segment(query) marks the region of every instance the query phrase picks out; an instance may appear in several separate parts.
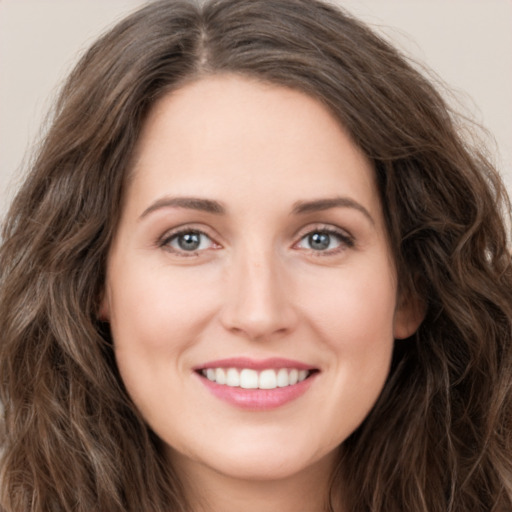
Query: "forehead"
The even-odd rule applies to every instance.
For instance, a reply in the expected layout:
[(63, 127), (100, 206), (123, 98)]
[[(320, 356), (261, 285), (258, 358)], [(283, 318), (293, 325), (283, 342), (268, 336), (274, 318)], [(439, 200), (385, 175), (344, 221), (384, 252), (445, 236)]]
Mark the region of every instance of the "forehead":
[(376, 201), (376, 189), (372, 165), (350, 138), (342, 126), (319, 101), (296, 90), (237, 76), (223, 75), (204, 78), (184, 86), (162, 98), (152, 109), (146, 121), (137, 144), (133, 178), (129, 193), (147, 201), (156, 195), (165, 193), (194, 195), (201, 194), (217, 196), (226, 194), (240, 198), (274, 195), (284, 201), (302, 199), (306, 196), (354, 195), (370, 203)]

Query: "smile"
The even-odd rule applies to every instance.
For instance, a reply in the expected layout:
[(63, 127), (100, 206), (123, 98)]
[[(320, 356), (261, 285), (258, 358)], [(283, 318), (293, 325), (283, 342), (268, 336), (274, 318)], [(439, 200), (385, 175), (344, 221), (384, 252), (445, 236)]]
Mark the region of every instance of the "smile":
[(210, 381), (224, 386), (247, 389), (263, 389), (268, 390), (292, 386), (305, 380), (311, 373), (312, 371), (294, 368), (266, 369), (259, 371), (249, 368), (208, 368), (201, 370), (201, 374)]
[(275, 409), (296, 400), (305, 394), (320, 373), (319, 369), (310, 366), (298, 361), (279, 358), (273, 358), (262, 360), (241, 357), (212, 361), (196, 368), (194, 372), (209, 392), (222, 401), (238, 408), (255, 411), (261, 411)]

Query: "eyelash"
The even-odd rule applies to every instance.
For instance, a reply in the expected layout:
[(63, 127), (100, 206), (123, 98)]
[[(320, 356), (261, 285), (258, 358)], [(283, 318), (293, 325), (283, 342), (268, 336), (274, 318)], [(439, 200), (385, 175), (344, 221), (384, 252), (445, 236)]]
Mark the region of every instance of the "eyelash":
[(192, 251), (188, 251), (184, 249), (177, 249), (170, 246), (172, 242), (186, 235), (198, 235), (201, 237), (207, 237), (216, 246), (221, 247), (206, 233), (200, 229), (192, 228), (182, 228), (178, 230), (166, 233), (158, 243), (158, 246), (180, 257), (190, 257), (197, 256), (205, 249), (197, 249)]
[(312, 229), (308, 229), (308, 231), (300, 236), (299, 241), (294, 244), (294, 247), (298, 246), (301, 242), (314, 235), (319, 234), (337, 238), (339, 242), (339, 246), (332, 249), (317, 250), (311, 249), (306, 249), (311, 254), (316, 257), (323, 257), (335, 255), (347, 249), (353, 248), (355, 245), (355, 241), (353, 237), (346, 232), (329, 226), (319, 226)]
[[(301, 235), (298, 241), (294, 243), (292, 247), (297, 248), (301, 242), (314, 235), (319, 234), (337, 238), (339, 242), (339, 246), (333, 249), (318, 250), (312, 249), (304, 249), (313, 255), (320, 257), (331, 256), (355, 246), (355, 239), (344, 231), (327, 226), (319, 226), (309, 230)], [(185, 235), (197, 235), (200, 237), (207, 237), (216, 248), (221, 248), (220, 244), (218, 244), (206, 233), (200, 229), (192, 228), (183, 228), (178, 230), (167, 233), (158, 241), (158, 247), (166, 250), (180, 257), (192, 257), (197, 256), (206, 249), (198, 249), (191, 251), (171, 247), (171, 243), (176, 240)]]

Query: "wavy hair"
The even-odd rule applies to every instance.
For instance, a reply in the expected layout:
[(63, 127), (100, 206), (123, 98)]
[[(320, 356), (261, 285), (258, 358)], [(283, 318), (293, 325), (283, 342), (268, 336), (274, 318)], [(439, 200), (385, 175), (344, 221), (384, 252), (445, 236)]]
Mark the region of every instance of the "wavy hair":
[(484, 153), (463, 139), (460, 123), (434, 88), (396, 49), (350, 15), (329, 4), (314, 0), (215, 0), (200, 4), (176, 0), (159, 0), (126, 18), (92, 45), (71, 74), (55, 106), (52, 123), (4, 223), (0, 253), (0, 399), (5, 409), (1, 450), (0, 507), (4, 512), (121, 511), (175, 512), (187, 510), (179, 480), (164, 459), (159, 439), (151, 432), (129, 398), (117, 372), (108, 328), (96, 318), (109, 248), (116, 229), (135, 144), (149, 109), (160, 97), (190, 81), (213, 74), (233, 73), (296, 89), (320, 100), (338, 119), (373, 164), (398, 272), (402, 299), (419, 297), (425, 309), (425, 319), (414, 337), (396, 342), (391, 372), (379, 400), (361, 426), (343, 443), (337, 467), (332, 476), (330, 510), (338, 511), (335, 495), (341, 481), (348, 494), (349, 511), (494, 512), (512, 509), (512, 275), (507, 233), (509, 205), (501, 180)]

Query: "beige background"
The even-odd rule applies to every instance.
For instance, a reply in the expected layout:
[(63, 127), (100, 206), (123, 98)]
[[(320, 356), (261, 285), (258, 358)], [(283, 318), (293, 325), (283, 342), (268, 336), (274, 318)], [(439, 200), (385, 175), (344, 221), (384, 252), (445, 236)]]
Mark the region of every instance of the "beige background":
[[(512, 0), (337, 0), (344, 6), (382, 32), (407, 53), (428, 66), (453, 89), (465, 112), (489, 129), (496, 139), (497, 147), (492, 146), (499, 167), (512, 191)], [(138, 0), (0, 0), (0, 216), (3, 213), (19, 182), (26, 156), (34, 147), (36, 136), (40, 133), (44, 117), (59, 86), (77, 58), (99, 33), (123, 16), (145, 2)]]

